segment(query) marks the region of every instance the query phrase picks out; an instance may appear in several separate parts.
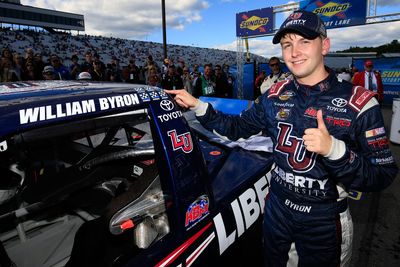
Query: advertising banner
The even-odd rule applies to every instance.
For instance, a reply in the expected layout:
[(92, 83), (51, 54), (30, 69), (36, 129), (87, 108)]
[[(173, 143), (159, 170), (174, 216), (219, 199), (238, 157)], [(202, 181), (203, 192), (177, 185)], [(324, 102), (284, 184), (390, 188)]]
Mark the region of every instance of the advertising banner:
[(236, 16), (236, 37), (250, 37), (259, 36), (267, 34), (272, 33), (273, 29), (273, 10), (272, 6), (267, 8), (258, 9), (245, 12), (237, 13)]
[[(390, 104), (393, 102), (393, 98), (400, 98), (400, 58), (396, 57), (392, 58), (378, 58), (370, 59), (374, 65), (373, 69), (379, 71), (381, 75), (382, 79), (383, 86), (384, 92), (384, 104)], [(355, 59), (353, 63), (356, 68), (360, 71), (364, 71), (364, 63), (366, 59)]]
[(349, 26), (362, 25), (366, 23), (367, 0), (337, 0), (333, 1), (325, 0), (305, 0), (300, 2), (300, 9), (310, 11), (315, 13), (319, 15), (324, 22), (327, 29), (332, 28), (347, 27)]

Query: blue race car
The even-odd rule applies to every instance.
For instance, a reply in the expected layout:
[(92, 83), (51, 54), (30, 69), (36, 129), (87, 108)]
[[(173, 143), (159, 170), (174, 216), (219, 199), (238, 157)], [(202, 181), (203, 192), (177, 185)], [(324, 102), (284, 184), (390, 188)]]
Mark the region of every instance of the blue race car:
[(202, 128), (191, 113), (180, 110), (172, 98), (159, 88), (130, 84), (63, 81), (27, 82), (0, 84), (0, 265), (21, 267), (64, 266), (226, 266), (260, 266), (262, 261), (262, 245), (261, 222), (265, 196), (268, 192), (269, 171), (272, 165), (272, 158), (267, 149), (256, 151), (244, 148), (252, 145), (225, 141)]

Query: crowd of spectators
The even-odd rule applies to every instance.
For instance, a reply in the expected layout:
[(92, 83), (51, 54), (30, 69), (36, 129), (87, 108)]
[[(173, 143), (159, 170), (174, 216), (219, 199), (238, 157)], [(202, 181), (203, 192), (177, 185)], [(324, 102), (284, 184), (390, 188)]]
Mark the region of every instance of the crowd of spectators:
[[(4, 27), (0, 32), (2, 43), (2, 58), (0, 68), (0, 82), (51, 79), (71, 80), (78, 79), (89, 79), (95, 81), (109, 81), (147, 84), (170, 89), (177, 88), (184, 88), (198, 95), (205, 94), (230, 96), (234, 78), (229, 72), (229, 65), (236, 64), (236, 52), (223, 50), (174, 45), (168, 45), (169, 58), (163, 59), (163, 45), (159, 43), (98, 36), (80, 35), (74, 35), (66, 33), (52, 33), (27, 30), (16, 30)], [(204, 77), (211, 76), (206, 79), (215, 89), (204, 92)], [(260, 61), (265, 61), (265, 58), (252, 54), (251, 60)], [(207, 74), (202, 73), (203, 68), (207, 68)], [(203, 85), (196, 81), (200, 77)]]

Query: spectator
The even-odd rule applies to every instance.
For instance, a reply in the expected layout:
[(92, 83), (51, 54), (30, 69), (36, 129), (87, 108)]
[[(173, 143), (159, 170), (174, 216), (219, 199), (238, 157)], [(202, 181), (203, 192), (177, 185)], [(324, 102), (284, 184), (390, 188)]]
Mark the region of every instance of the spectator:
[(223, 66), (223, 70), (227, 78), (227, 80), (229, 88), (230, 95), (227, 97), (232, 98), (234, 85), (235, 78), (231, 72), (230, 71), (230, 66), (228, 64), (224, 63)]
[(34, 56), (34, 52), (32, 48), (27, 48), (25, 51), (25, 62), (30, 61), (28, 60), (33, 60)]
[(107, 78), (106, 79), (107, 81), (118, 82), (122, 82), (122, 73), (120, 67), (119, 60), (116, 56), (112, 56), (112, 59), (110, 64), (107, 64), (107, 69), (106, 74)]
[(77, 79), (79, 73), (81, 73), (81, 65), (79, 63), (79, 57), (75, 54), (71, 56), (71, 60), (72, 62), (69, 68), (70, 75), (72, 79)]
[(163, 62), (162, 69), (162, 75), (167, 73), (168, 71), (168, 67), (170, 63), (170, 60), (167, 58), (165, 58)]
[(204, 74), (199, 77), (196, 81), (196, 83), (194, 89), (193, 96), (197, 97), (202, 96), (215, 96), (216, 92), (216, 88), (215, 77), (212, 72), (212, 68), (210, 64), (206, 64), (204, 67)]
[(93, 59), (91, 51), (87, 51), (85, 54), (85, 60), (82, 64), (81, 67), (81, 71), (83, 72), (87, 72), (91, 73), (93, 70)]
[(36, 77), (42, 77), (42, 70), (44, 69), (45, 65), (42, 59), (42, 54), (40, 53), (36, 53), (34, 56), (33, 62), (34, 62), (36, 74)]
[(13, 55), (14, 61), (14, 68), (17, 75), (18, 80), (22, 80), (22, 78), (24, 70), (24, 60), (22, 56), (18, 53), (14, 53), (14, 57)]
[(280, 65), (280, 60), (276, 57), (271, 57), (268, 63), (271, 70), (271, 74), (267, 76), (265, 80), (263, 82), (260, 87), (260, 93), (263, 94), (269, 90), (272, 85), (278, 82), (286, 79), (290, 77), (290, 73), (284, 73), (281, 68)]
[(178, 72), (179, 76), (182, 76), (183, 74), (183, 70), (185, 66), (185, 63), (183, 59), (181, 57), (178, 61), (177, 74)]
[(136, 58), (133, 56), (132, 56), (129, 61), (129, 63), (123, 70), (122, 74), (125, 81), (125, 82), (132, 83), (140, 83), (140, 79), (139, 77), (140, 73), (140, 69), (139, 68), (136, 64)]
[(42, 73), (44, 80), (60, 80), (61, 78), (58, 73), (56, 73), (53, 67), (49, 65), (50, 66), (45, 66)]
[(3, 49), (2, 52), (2, 58), (6, 58), (10, 60), (12, 63), (13, 61), (13, 56), (10, 49), (7, 47)]
[(170, 65), (168, 68), (168, 70), (167, 74), (164, 74), (161, 83), (161, 87), (164, 89), (170, 89), (168, 90), (177, 89), (184, 89), (183, 84), (181, 76), (176, 72), (176, 69), (174, 65)]
[(231, 94), (228, 82), (227, 83), (227, 78), (225, 74), (222, 69), (221, 65), (217, 64), (216, 66), (215, 64), (215, 78), (216, 88), (215, 86), (216, 92), (216, 96), (219, 97), (224, 98), (228, 98)]
[(349, 72), (347, 72), (346, 68), (341, 68), (340, 71), (340, 73), (338, 73), (337, 77), (340, 79), (350, 82), (351, 82), (351, 76)]
[(93, 71), (90, 73), (92, 77), (93, 82), (94, 81), (106, 81), (106, 77), (105, 73), (102, 69), (102, 62), (98, 60), (94, 60), (96, 61), (93, 61)]
[(193, 78), (190, 74), (189, 69), (186, 67), (184, 67), (183, 70), (182, 80), (184, 89), (188, 91), (191, 95), (193, 92)]
[(379, 103), (382, 104), (384, 98), (383, 89), (383, 85), (381, 76), (379, 72), (373, 70), (373, 62), (370, 60), (366, 60), (364, 64), (364, 71), (356, 73), (353, 78), (353, 84), (357, 86), (361, 86), (371, 91), (373, 91), (377, 93)]
[(28, 60), (25, 65), (25, 69), (23, 73), (22, 80), (26, 81), (29, 80), (39, 80), (41, 79), (40, 76), (37, 75), (38, 71), (35, 69), (35, 65), (32, 58), (32, 60)]
[(261, 84), (263, 83), (265, 78), (266, 78), (266, 74), (265, 70), (261, 70), (261, 72), (257, 77), (255, 81), (255, 85), (256, 89), (257, 92), (261, 92), (260, 89)]
[(13, 62), (8, 58), (10, 57), (4, 57), (1, 59), (0, 74), (0, 82), (14, 82), (19, 80), (15, 69), (13, 65)]
[(147, 82), (148, 85), (153, 86), (160, 87), (161, 85), (161, 80), (159, 76), (155, 67), (154, 66), (149, 69), (149, 70)]
[(68, 69), (62, 64), (60, 58), (56, 55), (52, 55), (50, 59), (50, 62), (56, 74), (57, 75), (59, 76), (61, 80), (70, 80), (71, 78), (71, 76)]

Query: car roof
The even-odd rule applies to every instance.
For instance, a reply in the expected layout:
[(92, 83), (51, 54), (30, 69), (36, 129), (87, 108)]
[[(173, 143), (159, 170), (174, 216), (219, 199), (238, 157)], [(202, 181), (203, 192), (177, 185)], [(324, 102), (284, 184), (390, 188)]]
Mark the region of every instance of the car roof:
[(12, 134), (39, 127), (68, 121), (79, 120), (147, 108), (149, 103), (169, 98), (167, 94), (159, 88), (145, 85), (139, 85), (123, 83), (102, 83), (71, 81), (36, 81), (30, 82), (4, 83), (0, 84), (0, 126), (0, 138), (4, 138)]

